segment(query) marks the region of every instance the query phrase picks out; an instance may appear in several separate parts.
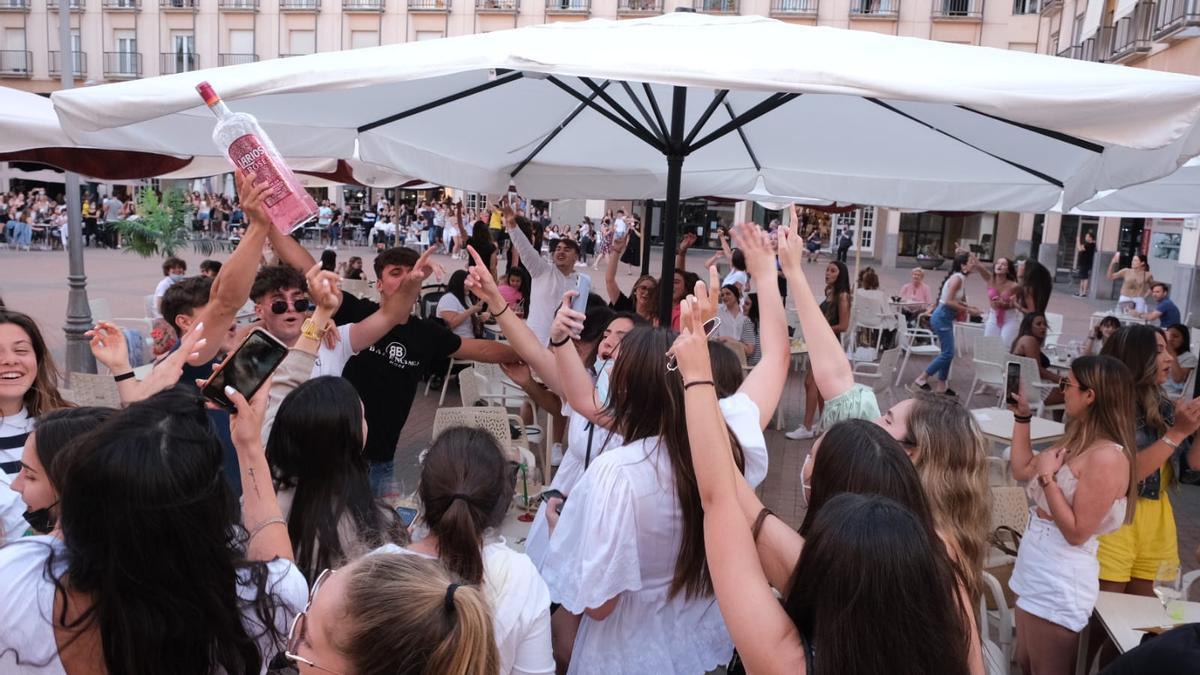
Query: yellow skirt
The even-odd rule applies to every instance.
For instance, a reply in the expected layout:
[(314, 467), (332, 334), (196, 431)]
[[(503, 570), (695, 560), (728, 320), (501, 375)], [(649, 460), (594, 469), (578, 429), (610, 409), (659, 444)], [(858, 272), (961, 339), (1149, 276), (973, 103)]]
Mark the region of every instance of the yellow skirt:
[(1099, 537), (1098, 559), (1100, 564), (1100, 580), (1121, 583), (1128, 582), (1131, 578), (1154, 580), (1160, 563), (1169, 562), (1175, 565), (1179, 564), (1177, 529), (1172, 507), (1168, 497), (1165, 479), (1158, 499), (1138, 498), (1133, 522), (1112, 533)]

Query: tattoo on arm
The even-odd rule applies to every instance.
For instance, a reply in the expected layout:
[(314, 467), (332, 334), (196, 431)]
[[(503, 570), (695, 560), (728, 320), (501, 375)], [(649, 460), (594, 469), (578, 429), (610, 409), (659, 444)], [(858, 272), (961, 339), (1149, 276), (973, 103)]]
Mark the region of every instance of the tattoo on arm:
[(255, 471), (253, 467), (247, 469), (251, 484), (253, 486), (256, 497), (261, 499), (261, 494), (256, 480)]

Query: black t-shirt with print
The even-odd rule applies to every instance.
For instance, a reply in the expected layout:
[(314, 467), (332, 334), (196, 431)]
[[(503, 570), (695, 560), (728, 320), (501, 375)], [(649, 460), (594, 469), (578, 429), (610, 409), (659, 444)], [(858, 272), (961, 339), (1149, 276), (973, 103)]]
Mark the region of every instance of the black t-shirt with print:
[[(362, 398), (368, 430), (364, 454), (369, 461), (384, 462), (393, 460), (397, 442), (411, 409), (419, 383), (431, 364), (447, 358), (459, 350), (462, 339), (439, 322), (412, 317), (406, 324), (396, 326), (379, 341), (350, 359), (341, 375), (351, 382)], [(334, 318), (338, 325), (359, 322), (372, 314), (380, 307), (377, 303), (343, 293), (343, 302)]]

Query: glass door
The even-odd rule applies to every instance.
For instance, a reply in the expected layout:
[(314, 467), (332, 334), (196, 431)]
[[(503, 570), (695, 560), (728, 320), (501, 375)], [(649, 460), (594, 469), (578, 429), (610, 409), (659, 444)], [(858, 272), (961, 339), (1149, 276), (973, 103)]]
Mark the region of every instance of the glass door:
[(179, 33), (173, 35), (174, 72), (188, 72), (197, 69), (194, 35), (189, 33)]
[(117, 66), (119, 74), (128, 75), (138, 75), (136, 38), (131, 34), (120, 34), (116, 36), (117, 56)]

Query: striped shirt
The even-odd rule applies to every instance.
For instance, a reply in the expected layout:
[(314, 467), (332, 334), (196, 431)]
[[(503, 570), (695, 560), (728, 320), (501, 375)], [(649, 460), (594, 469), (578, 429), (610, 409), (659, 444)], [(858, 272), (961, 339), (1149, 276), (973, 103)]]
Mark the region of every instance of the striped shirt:
[(26, 509), (20, 494), (11, 489), (11, 484), (15, 479), (20, 470), (20, 462), (25, 442), (34, 427), (34, 420), (28, 416), (27, 410), (23, 408), (15, 416), (0, 417), (0, 525), (3, 529), (0, 533), (0, 545), (22, 536), (27, 529), (27, 524), (22, 515)]

